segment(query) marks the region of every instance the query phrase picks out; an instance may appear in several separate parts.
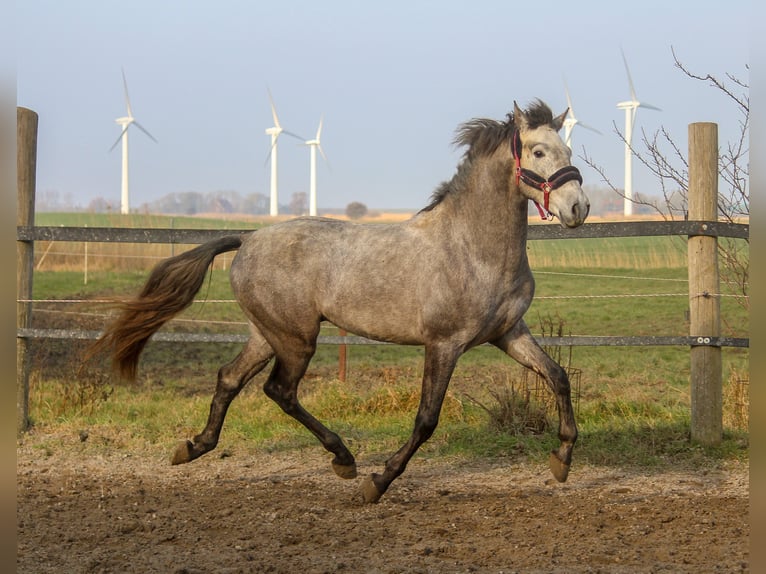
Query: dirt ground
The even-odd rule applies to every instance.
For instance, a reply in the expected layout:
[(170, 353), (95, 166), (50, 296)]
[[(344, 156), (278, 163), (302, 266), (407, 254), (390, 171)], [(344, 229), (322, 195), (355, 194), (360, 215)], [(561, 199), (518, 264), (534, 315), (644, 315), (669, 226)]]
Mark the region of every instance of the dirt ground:
[(507, 461), (444, 461), (417, 456), (378, 504), (364, 505), (358, 492), (362, 476), (379, 469), (382, 461), (359, 460), (360, 478), (343, 481), (331, 472), (328, 458), (319, 447), (298, 452), (242, 454), (216, 451), (188, 465), (173, 467), (160, 453), (128, 454), (117, 449), (98, 452), (79, 447), (75, 436), (69, 448), (45, 449), (36, 440), (17, 446), (17, 572), (22, 573), (301, 573), (448, 573), (459, 572), (548, 573), (749, 572), (748, 468), (735, 463), (724, 470), (656, 474), (574, 465), (567, 484), (553, 482), (546, 467)]

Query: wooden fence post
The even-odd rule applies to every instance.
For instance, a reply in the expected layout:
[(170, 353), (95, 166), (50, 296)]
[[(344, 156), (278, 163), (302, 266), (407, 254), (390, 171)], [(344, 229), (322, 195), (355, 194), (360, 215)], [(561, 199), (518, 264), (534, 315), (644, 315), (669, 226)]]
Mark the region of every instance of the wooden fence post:
[[(26, 108), (17, 107), (17, 226), (34, 226), (35, 191), (36, 183), (36, 163), (38, 114)], [(28, 409), (29, 391), (29, 367), (28, 340), (24, 338), (17, 338), (17, 436), (26, 431), (29, 425)], [(17, 269), (17, 300), (31, 300), (32, 296), (34, 257), (34, 241), (16, 241)], [(31, 302), (17, 302), (17, 328), (31, 328)]]
[[(700, 236), (689, 236), (688, 241), (688, 257), (690, 324), (690, 336), (697, 339), (698, 344), (692, 346), (690, 355), (691, 417), (691, 440), (704, 445), (716, 445), (722, 441), (722, 371), (721, 348), (715, 343), (720, 335), (720, 286), (717, 254), (718, 242), (716, 237)], [(715, 123), (694, 123), (689, 125), (689, 188), (688, 193), (689, 219), (699, 221), (718, 221), (718, 129)]]
[[(340, 382), (345, 382), (347, 373), (347, 346), (345, 343), (341, 343), (338, 347), (339, 355), (339, 370), (338, 377)], [(345, 337), (348, 333), (343, 329), (339, 329), (339, 336)]]

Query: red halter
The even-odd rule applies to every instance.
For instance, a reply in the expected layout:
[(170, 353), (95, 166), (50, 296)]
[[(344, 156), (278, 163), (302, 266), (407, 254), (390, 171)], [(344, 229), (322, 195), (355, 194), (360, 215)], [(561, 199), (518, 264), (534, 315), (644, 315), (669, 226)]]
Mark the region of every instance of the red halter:
[(511, 139), (511, 146), (512, 154), (514, 158), (516, 185), (519, 185), (520, 180), (529, 186), (538, 188), (543, 191), (543, 206), (533, 200), (537, 208), (540, 215), (543, 220), (551, 220), (553, 217), (549, 210), (549, 200), (551, 192), (569, 181), (576, 180), (582, 185), (582, 177), (578, 169), (573, 166), (566, 166), (558, 170), (546, 180), (533, 171), (521, 168), (521, 150), (522, 144), (519, 130), (515, 130)]

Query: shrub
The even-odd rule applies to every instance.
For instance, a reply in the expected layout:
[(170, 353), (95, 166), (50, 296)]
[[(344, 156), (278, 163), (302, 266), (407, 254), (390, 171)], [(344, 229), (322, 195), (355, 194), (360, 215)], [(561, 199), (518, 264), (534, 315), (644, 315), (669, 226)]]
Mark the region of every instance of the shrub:
[(368, 209), (366, 205), (362, 203), (358, 202), (351, 202), (346, 208), (346, 215), (351, 219), (359, 219), (363, 217), (368, 213)]

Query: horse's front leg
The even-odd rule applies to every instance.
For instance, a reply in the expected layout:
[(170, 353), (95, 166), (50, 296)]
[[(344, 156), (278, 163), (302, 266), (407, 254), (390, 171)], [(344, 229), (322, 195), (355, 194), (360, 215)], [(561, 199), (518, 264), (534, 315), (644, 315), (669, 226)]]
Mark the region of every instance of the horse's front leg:
[(409, 461), (420, 446), (430, 438), (437, 426), (442, 405), (451, 376), (458, 358), (462, 351), (452, 345), (426, 345), (424, 371), (420, 401), (413, 432), (408, 440), (386, 463), (383, 474), (373, 473), (363, 481), (361, 488), (364, 501), (369, 503), (378, 501), (394, 480), (403, 473)]
[(510, 331), (492, 343), (518, 362), (542, 376), (555, 395), (559, 418), (559, 431), (560, 447), (552, 451), (550, 458), (550, 468), (555, 478), (560, 482), (566, 481), (570, 469), (573, 447), (577, 439), (578, 433), (571, 401), (571, 395), (569, 379), (564, 369), (546, 354), (531, 334), (524, 321), (520, 320)]

